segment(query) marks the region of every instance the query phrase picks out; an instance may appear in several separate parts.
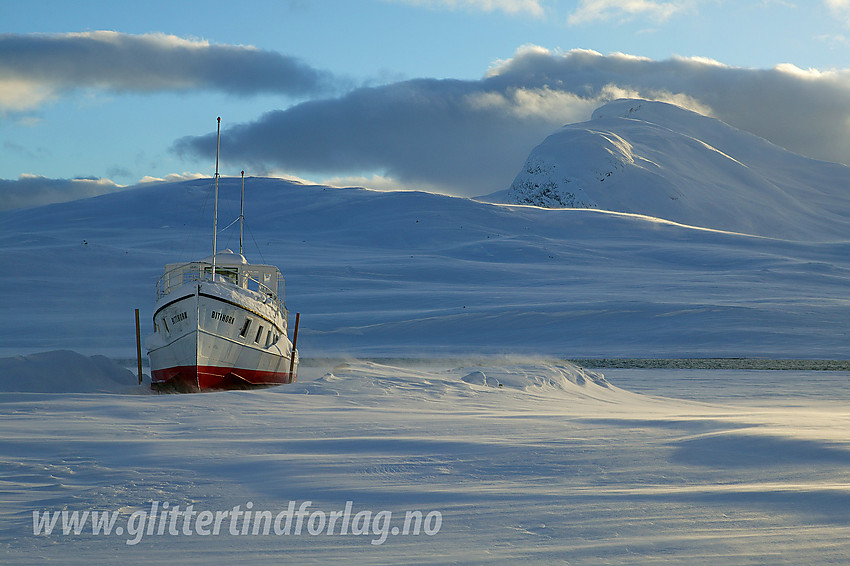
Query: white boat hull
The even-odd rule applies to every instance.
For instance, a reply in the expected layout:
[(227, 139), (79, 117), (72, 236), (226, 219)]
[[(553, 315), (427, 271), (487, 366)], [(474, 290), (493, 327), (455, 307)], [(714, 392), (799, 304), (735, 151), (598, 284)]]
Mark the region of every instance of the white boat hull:
[(206, 281), (194, 281), (183, 285), (164, 296), (156, 303), (154, 319), (156, 331), (147, 341), (152, 372), (153, 389), (181, 391), (201, 391), (217, 389), (234, 389), (290, 383), (296, 380), (298, 358), (287, 336), (287, 321), (274, 301), (260, 293), (225, 283)]

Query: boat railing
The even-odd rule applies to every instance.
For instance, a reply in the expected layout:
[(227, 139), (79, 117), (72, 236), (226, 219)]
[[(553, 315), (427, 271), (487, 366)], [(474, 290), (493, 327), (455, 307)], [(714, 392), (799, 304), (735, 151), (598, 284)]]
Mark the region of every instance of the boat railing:
[[(212, 264), (208, 262), (190, 262), (192, 263), (181, 264), (167, 270), (158, 281), (156, 287), (156, 299), (158, 300), (184, 284), (195, 281), (214, 281), (220, 283), (226, 283), (270, 297), (283, 305), (283, 295), (284, 281), (279, 272), (269, 274), (258, 271), (254, 273), (251, 269), (240, 266), (215, 266), (216, 275), (214, 280), (212, 272)], [(254, 275), (274, 278), (268, 282), (275, 284), (276, 289), (259, 280)]]
[[(242, 287), (273, 298), (282, 302), (282, 300), (278, 293), (272, 288), (266, 285), (257, 279), (247, 274), (243, 274)], [(278, 289), (283, 289), (283, 279), (279, 275), (276, 282)]]

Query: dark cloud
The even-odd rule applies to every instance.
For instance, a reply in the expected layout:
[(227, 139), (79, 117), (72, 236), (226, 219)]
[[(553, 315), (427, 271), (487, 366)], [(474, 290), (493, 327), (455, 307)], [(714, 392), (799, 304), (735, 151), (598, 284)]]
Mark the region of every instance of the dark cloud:
[[(422, 79), (354, 91), (338, 99), (306, 102), (286, 110), (267, 113), (254, 123), (225, 128), (222, 134), (222, 153), (230, 161), (250, 164), (254, 170), (261, 170), (270, 165), (294, 170), (333, 173), (368, 170), (379, 170), (401, 181), (426, 184), (468, 194), (487, 188), (500, 191), (502, 181), (513, 176), (530, 150), (552, 129), (552, 123), (542, 117), (520, 116), (477, 104), (475, 97), (481, 93), (480, 84), (473, 82)], [(176, 143), (178, 151), (207, 156), (214, 154), (215, 136), (209, 135), (201, 138), (184, 138)]]
[(25, 108), (58, 93), (79, 88), (100, 88), (115, 91), (139, 92), (211, 89), (242, 95), (271, 92), (297, 96), (328, 94), (335, 91), (337, 79), (328, 72), (317, 70), (294, 58), (246, 46), (222, 45), (161, 34), (131, 35), (108, 31), (97, 31), (84, 33), (19, 35), (0, 34), (0, 78), (6, 87), (0, 86), (0, 103), (15, 110), (15, 103)]
[[(419, 183), (457, 194), (475, 195), (507, 188), (532, 148), (555, 129), (567, 123), (587, 120), (595, 107), (618, 97), (637, 97), (670, 102), (709, 114), (803, 155), (850, 164), (850, 71), (818, 72), (783, 66), (768, 70), (734, 68), (707, 59), (678, 57), (660, 61), (620, 54), (606, 56), (582, 49), (560, 54), (536, 47), (525, 47), (510, 60), (498, 63), (482, 80), (468, 81), (420, 79), (355, 90), (337, 98), (311, 101), (264, 115), (256, 121), (224, 129), (222, 145), (229, 157), (258, 169), (281, 168), (299, 172), (343, 173), (377, 169), (409, 185)], [(177, 151), (209, 157), (214, 151), (215, 138), (211, 135), (178, 140)]]
[(23, 175), (17, 180), (0, 179), (0, 210), (6, 210), (69, 201), (96, 196), (120, 190), (125, 188), (106, 179), (90, 178), (64, 179), (53, 179), (31, 175)]

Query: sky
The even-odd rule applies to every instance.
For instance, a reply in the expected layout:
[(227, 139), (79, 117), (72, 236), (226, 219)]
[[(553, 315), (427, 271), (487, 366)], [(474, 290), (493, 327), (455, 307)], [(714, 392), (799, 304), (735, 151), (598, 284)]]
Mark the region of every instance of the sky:
[(141, 4), (104, 1), (0, 0), (0, 209), (31, 206), (106, 193), (143, 182), (210, 176), (214, 173), (216, 117), (222, 116), (221, 175), (289, 177), (338, 186), (423, 190), (463, 196), (484, 195), (508, 188), (531, 150), (562, 125), (588, 120), (594, 109), (615, 98), (637, 97), (670, 102), (717, 118), (795, 152), (818, 159), (850, 164), (850, 0), (427, 0), (151, 1)]

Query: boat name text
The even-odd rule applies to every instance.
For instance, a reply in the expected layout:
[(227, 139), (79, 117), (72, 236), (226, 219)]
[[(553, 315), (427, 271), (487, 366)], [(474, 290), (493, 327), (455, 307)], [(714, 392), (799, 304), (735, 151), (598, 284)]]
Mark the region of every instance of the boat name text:
[(233, 324), (235, 322), (235, 318), (233, 316), (229, 315), (216, 311), (212, 311), (211, 316), (212, 319), (220, 320), (229, 324)]

